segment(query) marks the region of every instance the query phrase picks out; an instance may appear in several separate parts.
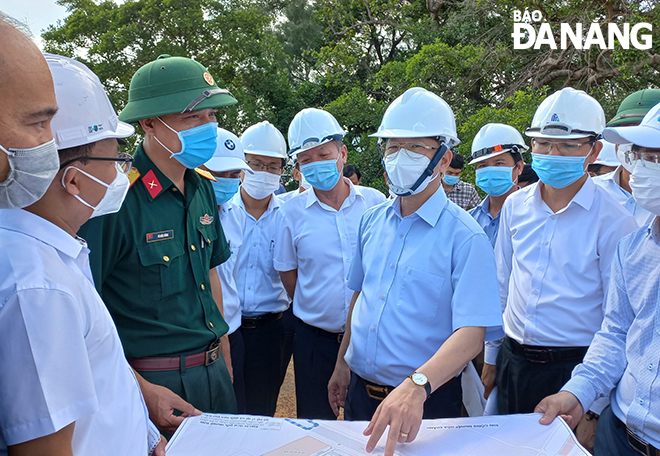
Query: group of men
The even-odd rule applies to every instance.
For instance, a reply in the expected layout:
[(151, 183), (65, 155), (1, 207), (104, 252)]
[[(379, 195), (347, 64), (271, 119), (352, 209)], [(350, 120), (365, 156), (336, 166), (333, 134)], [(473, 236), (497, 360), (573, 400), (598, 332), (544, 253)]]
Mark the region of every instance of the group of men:
[[(392, 199), (343, 175), (347, 154), (342, 127), (328, 111), (305, 108), (292, 119), (286, 137), (266, 120), (248, 127), (240, 137), (217, 126), (215, 111), (238, 101), (226, 90), (219, 88), (206, 68), (191, 59), (164, 55), (140, 68), (131, 79), (128, 104), (117, 116), (97, 76), (75, 59), (40, 53), (25, 35), (0, 20), (0, 89), (7, 106), (0, 113), (0, 327), (5, 342), (0, 345), (0, 454), (22, 455), (121, 454), (164, 454), (165, 439), (187, 416), (207, 412), (273, 415), (287, 365), (293, 353), (298, 418), (334, 419), (343, 407), (345, 420), (369, 420), (367, 451), (371, 452), (388, 428), (385, 454), (416, 437), (423, 419), (461, 416), (461, 372), (486, 346), (482, 380), (488, 396), (496, 385), (499, 413), (544, 412), (544, 424), (561, 413), (588, 446), (595, 432), (595, 454), (654, 454), (660, 446), (660, 414), (654, 396), (659, 368), (655, 345), (660, 279), (660, 95), (651, 89), (630, 95), (607, 129), (602, 106), (586, 93), (566, 87), (543, 100), (525, 134), (531, 139), (532, 167), (541, 182), (521, 188), (526, 144), (519, 132), (505, 124), (486, 124), (473, 140), (471, 162), (486, 200), (456, 184), (464, 163), (451, 150), (459, 142), (453, 109), (437, 95), (422, 88), (411, 88), (390, 104), (375, 134)], [(601, 137), (614, 144), (622, 165), (596, 183), (586, 172), (602, 150)], [(299, 190), (276, 196), (287, 161), (292, 160)], [(132, 155), (119, 152), (121, 140), (133, 134), (138, 123), (144, 136)], [(471, 213), (451, 201), (452, 193), (461, 194)]]

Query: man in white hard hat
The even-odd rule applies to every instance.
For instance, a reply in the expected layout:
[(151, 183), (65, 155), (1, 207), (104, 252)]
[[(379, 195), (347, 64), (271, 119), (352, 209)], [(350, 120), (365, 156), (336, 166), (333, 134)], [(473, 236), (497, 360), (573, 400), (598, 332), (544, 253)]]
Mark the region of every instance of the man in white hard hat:
[[(568, 379), (573, 368), (580, 363), (602, 321), (604, 297), (609, 283), (611, 263), (618, 241), (637, 227), (634, 219), (600, 187), (594, 184), (586, 172), (587, 165), (595, 160), (601, 148), (598, 139), (605, 125), (604, 112), (599, 103), (583, 91), (565, 88), (547, 97), (538, 108), (526, 135), (532, 138), (532, 166), (541, 181), (514, 193), (505, 202), (501, 212), (500, 228), (495, 248), (506, 336), (502, 345), (489, 342), (486, 347), (484, 371), (482, 377), (487, 392), (497, 383), (498, 389), (498, 405), (500, 413), (531, 413), (542, 398), (558, 391)], [(595, 417), (605, 404), (598, 404), (592, 411)]]
[(200, 168), (209, 172), (216, 179), (211, 182), (218, 203), (219, 217), (231, 254), (227, 260), (216, 267), (222, 287), (223, 305), (223, 317), (228, 325), (228, 338), (230, 345), (232, 376), (232, 382), (236, 398), (238, 413), (246, 413), (244, 374), (245, 347), (239, 328), (241, 324), (241, 304), (236, 282), (238, 263), (238, 255), (243, 243), (243, 231), (245, 223), (245, 213), (230, 202), (239, 191), (242, 172), (252, 173), (251, 169), (246, 162), (242, 144), (237, 136), (228, 130), (218, 128), (217, 146), (213, 158)]
[(518, 178), (522, 172), (524, 164), (522, 153), (528, 149), (521, 135), (514, 127), (505, 124), (493, 123), (484, 125), (479, 131), (472, 142), (472, 159), (469, 164), (476, 166), (476, 183), (488, 196), (476, 207), (469, 211), (485, 232), (494, 247), (499, 228), (499, 214), (505, 200), (519, 188), (517, 184)]
[(588, 173), (592, 178), (609, 174), (616, 170), (616, 169), (620, 164), (617, 158), (615, 145), (603, 140), (598, 140), (602, 144), (602, 148), (596, 160), (588, 166)]
[(244, 173), (240, 191), (227, 204), (234, 208), (228, 214), (228, 223), (223, 225), (225, 232), (231, 238), (241, 237), (242, 241), (237, 257), (235, 277), (242, 318), (240, 329), (245, 349), (244, 372), (246, 410), (247, 414), (273, 416), (276, 410), (282, 375), (282, 361), (285, 335), (282, 314), (290, 307), (290, 300), (277, 271), (273, 268), (273, 255), (276, 242), (280, 203), (274, 192), (278, 189), (280, 178), (287, 160), (286, 141), (277, 128), (266, 120), (251, 126), (243, 132), (240, 139), (250, 171)]
[(460, 372), (482, 350), (484, 338), (502, 337), (502, 319), (497, 294), (497, 281), (493, 251), (487, 237), (472, 217), (448, 199), (441, 187), (441, 176), (451, 162), (452, 154), (449, 148), (458, 143), (453, 112), (440, 97), (422, 88), (411, 88), (391, 103), (375, 136), (380, 139), (380, 148), (390, 189), (397, 197), (393, 200), (368, 210), (362, 218), (357, 237), (357, 248), (348, 276), (348, 286), (354, 293), (348, 318), (347, 329), (328, 390), (329, 400), (335, 410), (344, 405), (345, 418), (352, 420), (372, 420), (364, 434), (372, 436), (367, 445), (368, 453), (373, 449), (388, 425), (390, 427), (384, 454), (392, 456), (397, 442), (411, 442), (416, 436), (423, 418), (460, 417), (462, 400)]
[(660, 453), (660, 415), (658, 381), (659, 370), (660, 304), (660, 103), (649, 111), (639, 126), (607, 127), (603, 133), (605, 139), (616, 144), (633, 144), (623, 159), (632, 169), (630, 182), (632, 193), (639, 205), (654, 215), (653, 221), (624, 238), (618, 244), (612, 267), (612, 278), (608, 292), (603, 324), (596, 334), (583, 363), (574, 370), (572, 377), (559, 393), (544, 399), (534, 411), (544, 413), (540, 423), (548, 424), (559, 414), (573, 427), (594, 401), (601, 397), (611, 397), (611, 406), (602, 411), (597, 430), (594, 452), (596, 456), (634, 456), (640, 454), (651, 455)]
[(59, 160), (56, 146), (51, 132), (50, 123), (57, 110), (56, 99), (51, 75), (43, 56), (35, 44), (25, 35), (11, 24), (12, 20), (0, 13), (0, 95), (4, 107), (0, 111), (0, 209), (7, 208), (25, 207), (37, 201), (46, 191), (59, 168)]
[[(69, 58), (47, 54), (46, 58), (52, 74), (59, 110), (50, 124), (59, 150), (60, 169), (42, 199), (24, 209), (0, 210), (0, 276), (5, 279), (0, 286), (0, 331), (4, 342), (0, 346), (0, 454), (123, 455), (144, 456), (154, 451), (161, 436), (149, 419), (147, 408), (132, 370), (126, 360), (116, 327), (93, 285), (86, 242), (75, 234), (87, 219), (116, 211), (120, 208), (130, 184), (126, 174), (131, 168), (132, 156), (119, 152), (117, 139), (132, 135), (135, 131), (130, 125), (120, 122), (98, 78), (82, 64)], [(157, 453), (164, 456), (164, 443), (159, 445)]]
[[(631, 148), (632, 144), (617, 144), (615, 148), (618, 165), (614, 172), (594, 179), (595, 183), (602, 186), (613, 198), (627, 209), (635, 218), (640, 227), (645, 226), (654, 218), (653, 214), (636, 203), (629, 183), (632, 170), (632, 164), (626, 162), (625, 155)], [(626, 97), (620, 105), (614, 118), (608, 122), (607, 127), (632, 126), (639, 125), (643, 118), (653, 106), (660, 102), (660, 89), (643, 89)]]
[(384, 201), (386, 197), (376, 190), (355, 185), (341, 175), (348, 151), (342, 140), (345, 133), (331, 114), (321, 109), (307, 108), (296, 114), (289, 127), (288, 136), (290, 155), (298, 160), (302, 174), (313, 188), (287, 202), (280, 208), (283, 216), (275, 244), (274, 265), (280, 273), (287, 292), (293, 299), (293, 311), (296, 317), (294, 344), (295, 379), (298, 418), (334, 419), (335, 415), (327, 400), (327, 385), (332, 373), (346, 325), (346, 320), (352, 292), (347, 288), (346, 278), (356, 245), (356, 235), (360, 218), (367, 209)]

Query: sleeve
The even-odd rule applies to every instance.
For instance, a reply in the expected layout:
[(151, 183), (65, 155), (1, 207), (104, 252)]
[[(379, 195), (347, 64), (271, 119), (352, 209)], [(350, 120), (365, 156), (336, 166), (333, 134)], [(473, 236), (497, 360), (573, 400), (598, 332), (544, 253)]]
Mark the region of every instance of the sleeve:
[(0, 333), (5, 343), (0, 344), (0, 384), (5, 394), (0, 394), (0, 429), (8, 446), (14, 445), (51, 434), (82, 418), (94, 414), (99, 408), (85, 340), (88, 323), (79, 303), (70, 295), (60, 290), (48, 289), (27, 289), (14, 294), (0, 309)]
[(348, 280), (347, 287), (351, 290), (361, 292), (364, 278), (364, 270), (362, 261), (363, 249), (363, 235), (366, 215), (370, 212), (367, 212), (362, 215), (358, 228), (356, 247), (355, 252), (352, 259), (347, 278)]
[(214, 268), (219, 265), (225, 262), (230, 257), (231, 253), (230, 247), (226, 239), (225, 235), (219, 216), (214, 224), (217, 235), (217, 239), (213, 244), (213, 251), (210, 262), (210, 269)]
[(293, 231), (293, 227), (290, 219), (287, 214), (280, 209), (282, 213), (278, 220), (273, 257), (273, 263), (274, 269), (281, 272), (290, 271), (298, 268), (297, 254)]
[[(506, 308), (508, 296), (509, 284), (512, 268), (513, 251), (509, 218), (510, 212), (511, 197), (504, 204), (500, 214), (500, 225), (495, 247), (495, 258), (497, 270), (498, 286), (501, 310), (503, 315)], [(501, 340), (486, 341), (485, 349), (484, 360), (487, 364), (495, 365), (497, 356), (501, 345)]]
[(452, 271), (451, 276), (453, 291), (452, 302), (453, 330), (468, 326), (487, 327), (486, 340), (498, 339), (503, 337), (503, 330), (502, 315), (498, 299), (498, 291), (496, 267), (492, 246), (484, 232), (473, 235), (458, 248), (452, 259)]
[(634, 312), (629, 301), (622, 270), (622, 261), (621, 256), (622, 244), (618, 245), (612, 265), (612, 279), (609, 286), (605, 308), (605, 315), (601, 328), (596, 334), (582, 363), (577, 366), (572, 373), (572, 377), (562, 389), (570, 392), (576, 396), (585, 410), (589, 409), (595, 400), (607, 396), (619, 382), (623, 375), (627, 364), (626, 347), (626, 337), (635, 317)]

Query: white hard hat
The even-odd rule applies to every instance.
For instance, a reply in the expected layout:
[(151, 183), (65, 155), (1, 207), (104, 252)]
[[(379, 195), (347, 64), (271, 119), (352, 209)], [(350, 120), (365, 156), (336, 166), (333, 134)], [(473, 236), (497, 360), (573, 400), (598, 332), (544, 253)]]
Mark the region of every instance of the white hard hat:
[(474, 138), (471, 146), (472, 159), (468, 164), (474, 164), (508, 152), (517, 152), (521, 154), (523, 151), (528, 149), (520, 132), (512, 126), (499, 123), (490, 123), (483, 126)]
[(294, 156), (301, 152), (321, 145), (333, 140), (342, 140), (345, 135), (345, 131), (340, 126), (336, 119), (328, 112), (320, 109), (312, 108), (306, 108), (297, 113), (291, 123), (288, 130), (289, 154)]
[(574, 139), (600, 135), (605, 127), (605, 114), (599, 102), (583, 91), (568, 87), (554, 93), (546, 98), (538, 107), (533, 118), (531, 126), (525, 131), (525, 135), (532, 138)]
[(621, 164), (616, 155), (616, 150), (614, 144), (603, 140), (598, 141), (603, 144), (603, 146), (597, 158), (593, 164), (617, 167)]
[(210, 170), (216, 172), (221, 172), (237, 170), (244, 170), (252, 174), (253, 172), (246, 162), (245, 158), (243, 145), (237, 136), (231, 132), (222, 128), (218, 128), (217, 146), (213, 157), (204, 165)]
[(653, 106), (644, 117), (639, 125), (633, 126), (607, 127), (602, 134), (607, 141), (617, 144), (624, 144), (631, 143), (641, 147), (654, 148), (659, 147), (660, 141), (660, 103)]
[(381, 138), (410, 138), (433, 137), (443, 137), (448, 147), (452, 147), (460, 142), (457, 136), (455, 117), (449, 105), (439, 96), (425, 89), (418, 87), (409, 89), (390, 104), (385, 113), (377, 132), (369, 136)]
[(242, 134), (240, 139), (245, 153), (287, 159), (287, 147), (285, 139), (281, 132), (273, 125), (267, 121), (263, 121), (248, 127)]
[(63, 56), (45, 53), (45, 57), (53, 77), (58, 110), (51, 122), (51, 128), (58, 149), (64, 149), (88, 144), (110, 138), (124, 138), (132, 135), (135, 131), (134, 127), (129, 124), (120, 121), (98, 77), (88, 68), (80, 62)]

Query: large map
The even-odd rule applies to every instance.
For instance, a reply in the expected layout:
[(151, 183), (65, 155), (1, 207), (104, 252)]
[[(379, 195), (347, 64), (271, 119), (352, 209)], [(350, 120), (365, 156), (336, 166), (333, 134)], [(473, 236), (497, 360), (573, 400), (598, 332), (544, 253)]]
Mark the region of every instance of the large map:
[[(365, 450), (367, 438), (361, 434), (366, 427), (366, 422), (297, 420), (243, 415), (205, 414), (185, 419), (167, 446), (167, 456), (354, 456), (367, 454)], [(527, 414), (453, 419), (425, 420), (415, 442), (397, 445), (397, 454), (403, 456), (583, 456), (590, 455), (577, 441), (571, 431), (563, 420), (557, 418), (551, 425), (545, 426), (538, 424), (539, 414)], [(385, 437), (374, 451), (372, 455), (383, 455)]]

